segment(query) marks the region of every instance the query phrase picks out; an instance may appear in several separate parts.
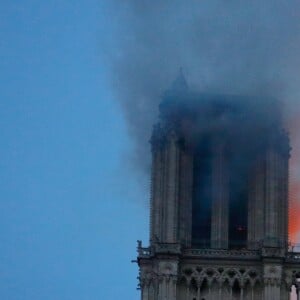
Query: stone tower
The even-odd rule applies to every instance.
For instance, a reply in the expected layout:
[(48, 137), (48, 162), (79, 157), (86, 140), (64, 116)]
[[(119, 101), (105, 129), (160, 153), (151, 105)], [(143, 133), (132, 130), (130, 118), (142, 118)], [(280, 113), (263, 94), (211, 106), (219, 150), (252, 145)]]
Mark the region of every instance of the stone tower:
[(289, 252), (288, 241), (288, 166), (290, 147), (287, 133), (283, 130), (278, 103), (272, 99), (264, 98), (196, 94), (188, 91), (185, 81), (181, 74), (170, 91), (166, 92), (160, 106), (160, 122), (154, 126), (151, 140), (152, 150), (152, 178), (150, 214), (150, 247), (144, 247), (138, 242), (138, 263), (140, 270), (141, 300), (213, 300), (218, 299), (271, 300), (290, 299), (290, 292), (293, 285), (298, 289), (298, 277), (300, 277), (300, 254)]

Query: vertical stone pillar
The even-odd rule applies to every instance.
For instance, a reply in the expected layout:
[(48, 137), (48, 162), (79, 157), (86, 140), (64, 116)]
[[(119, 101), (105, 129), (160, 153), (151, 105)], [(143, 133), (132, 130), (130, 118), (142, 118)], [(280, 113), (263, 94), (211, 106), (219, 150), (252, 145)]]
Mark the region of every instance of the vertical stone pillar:
[(258, 249), (262, 242), (264, 237), (264, 216), (265, 212), (264, 208), (265, 188), (265, 180), (264, 163), (264, 159), (258, 157), (255, 165), (251, 171), (251, 175), (249, 177), (249, 182), (248, 205), (248, 249)]
[(268, 247), (280, 247), (279, 223), (280, 225), (279, 214), (279, 191), (278, 189), (280, 184), (278, 170), (279, 172), (278, 163), (278, 155), (275, 150), (271, 148), (267, 151), (266, 158), (266, 181), (265, 212), (265, 234), (264, 245)]
[(222, 300), (222, 282), (218, 282), (219, 291), (218, 292), (218, 299), (221, 300)]
[(240, 300), (243, 300), (244, 298), (244, 286), (241, 286), (240, 295)]
[(265, 203), (266, 207), (265, 220), (265, 245), (271, 247), (286, 247), (288, 240), (288, 164), (289, 154), (284, 152), (279, 148), (274, 146), (267, 151), (266, 160), (266, 196)]
[(161, 275), (159, 279), (158, 292), (159, 290), (158, 296), (158, 300), (165, 300), (166, 298), (166, 288), (165, 283), (164, 276)]
[(154, 287), (153, 285), (154, 279), (151, 273), (145, 273), (146, 270), (143, 270), (141, 276), (140, 280), (141, 296), (141, 300), (156, 300), (156, 298), (154, 298)]
[(186, 148), (181, 150), (180, 161), (180, 186), (179, 209), (179, 234), (180, 242), (186, 247), (191, 247), (192, 229), (192, 211), (193, 189), (193, 154)]
[(165, 277), (166, 282), (166, 286), (167, 290), (166, 297), (167, 300), (176, 300), (177, 284), (177, 276), (169, 275)]
[(264, 300), (281, 300), (281, 291), (280, 286), (281, 288), (282, 274), (282, 266), (278, 265), (265, 264), (264, 267)]
[(149, 300), (149, 286), (145, 284), (142, 289), (143, 293), (142, 291), (143, 297), (142, 295), (143, 299), (144, 300)]
[(151, 181), (150, 216), (150, 241), (161, 241), (163, 237), (163, 215), (164, 191), (165, 187), (164, 180), (165, 154), (165, 138), (163, 130), (159, 124), (154, 127), (151, 139), (152, 153), (152, 168)]
[(280, 154), (279, 159), (279, 176), (280, 174), (279, 183), (279, 233), (282, 246), (287, 248), (288, 244), (288, 208), (289, 200), (288, 191), (289, 169), (288, 165), (289, 157), (289, 153), (284, 153), (284, 152)]
[(266, 206), (265, 221), (265, 239), (264, 244), (268, 247), (277, 247), (286, 248), (288, 240), (288, 167), (289, 153), (290, 152), (288, 135), (284, 132), (277, 132), (271, 139), (269, 143), (269, 148), (266, 154), (266, 193), (265, 202)]
[(168, 134), (166, 142), (165, 155), (165, 184), (164, 219), (165, 222), (164, 227), (165, 230), (163, 238), (163, 242), (169, 243), (173, 243), (178, 242), (178, 209), (179, 205), (178, 201), (179, 191), (179, 168), (180, 154), (177, 133), (172, 129)]
[(228, 179), (228, 166), (225, 155), (225, 146), (224, 142), (218, 139), (212, 146), (213, 155), (212, 162), (212, 211), (211, 234), (211, 247), (214, 248), (224, 249), (228, 248), (228, 202), (229, 194)]
[(177, 135), (175, 130), (170, 130), (167, 134), (158, 124), (154, 129), (151, 141), (152, 147), (152, 163), (151, 198), (150, 223), (150, 238), (152, 242), (174, 243), (178, 242), (179, 232), (178, 228), (179, 218), (179, 190), (180, 180), (179, 176), (180, 162), (180, 152)]
[(198, 281), (197, 283), (197, 299), (200, 299), (201, 293), (201, 285)]
[(177, 261), (160, 261), (159, 264), (159, 280), (158, 287), (159, 291), (157, 300), (176, 300), (177, 294), (177, 289), (178, 265)]
[(162, 151), (160, 145), (156, 143), (152, 143), (152, 167), (151, 184), (150, 217), (150, 238), (153, 242), (153, 240), (161, 240), (161, 217), (160, 215), (162, 199)]
[[(288, 233), (288, 225), (289, 219), (288, 221), (289, 211), (289, 162), (290, 154), (288, 153), (284, 158), (283, 166), (284, 172), (283, 177), (284, 175), (284, 181), (283, 186), (284, 184), (283, 191), (283, 204), (284, 210), (283, 208), (284, 220), (284, 233), (287, 244), (288, 244), (288, 238), (289, 240)], [(288, 152), (291, 150), (289, 148)]]

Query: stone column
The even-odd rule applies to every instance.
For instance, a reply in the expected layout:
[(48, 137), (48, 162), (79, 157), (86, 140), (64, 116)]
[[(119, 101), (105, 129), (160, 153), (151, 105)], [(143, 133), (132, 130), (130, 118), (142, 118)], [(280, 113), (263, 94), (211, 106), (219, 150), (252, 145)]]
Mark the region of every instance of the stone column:
[(178, 201), (179, 191), (179, 168), (180, 154), (177, 133), (172, 129), (168, 134), (166, 142), (165, 155), (165, 183), (164, 216), (164, 220), (165, 222), (163, 226), (165, 230), (163, 238), (163, 242), (169, 243), (173, 243), (178, 242), (178, 209), (179, 205)]
[(161, 150), (156, 150), (156, 148), (153, 152), (152, 174), (151, 189), (151, 207), (150, 214), (151, 212), (150, 219), (150, 236), (152, 241), (161, 239), (161, 234), (160, 230), (161, 226), (161, 219), (160, 215), (162, 198), (161, 196), (162, 180), (161, 176), (162, 172), (161, 171), (162, 167), (161, 154)]
[(282, 180), (282, 193), (281, 197), (282, 207), (282, 213), (280, 217), (281, 218), (283, 222), (282, 227), (283, 232), (282, 235), (284, 238), (285, 247), (287, 248), (288, 246), (288, 232), (289, 200), (289, 169), (290, 149), (291, 151), (289, 137), (287, 132), (282, 132), (283, 137), (282, 148), (281, 150), (282, 154), (282, 171), (281, 171), (283, 179)]
[(144, 262), (144, 263), (140, 265), (140, 270), (139, 283), (141, 291), (141, 300), (157, 300), (157, 295), (156, 297), (157, 292), (157, 288), (156, 284), (157, 280), (156, 276), (156, 272), (152, 272), (154, 271), (152, 265), (148, 262)]
[(173, 243), (178, 242), (179, 232), (178, 228), (179, 218), (179, 188), (180, 180), (179, 176), (180, 162), (180, 152), (177, 134), (174, 129), (167, 132), (158, 125), (154, 129), (151, 141), (152, 147), (152, 172), (151, 195), (150, 226), (150, 237), (152, 242)]
[(177, 290), (177, 279), (178, 265), (177, 261), (162, 261), (160, 262), (159, 263), (159, 295), (158, 300), (176, 300)]
[(280, 223), (279, 216), (279, 191), (278, 189), (280, 184), (278, 170), (279, 172), (278, 163), (278, 155), (275, 150), (271, 148), (267, 151), (266, 158), (266, 180), (265, 215), (265, 236), (264, 245), (268, 247), (279, 247), (280, 245), (279, 227)]
[(281, 288), (282, 272), (282, 266), (279, 265), (267, 264), (265, 265), (264, 266), (264, 300), (281, 300), (281, 291), (280, 286)]
[(266, 194), (265, 201), (266, 205), (265, 222), (265, 246), (270, 247), (277, 247), (286, 248), (288, 239), (288, 164), (290, 147), (289, 149), (289, 139), (285, 132), (280, 131), (273, 135), (269, 143), (269, 147), (266, 154)]
[(281, 153), (279, 159), (279, 175), (280, 173), (279, 182), (279, 233), (282, 246), (287, 248), (288, 244), (288, 201), (289, 203), (288, 190), (289, 170), (288, 166), (289, 154), (285, 153)]
[(243, 300), (244, 298), (244, 288), (245, 287), (241, 286), (240, 295), (240, 300)]
[(228, 175), (228, 166), (225, 155), (225, 146), (224, 142), (218, 139), (212, 146), (213, 151), (212, 166), (212, 211), (211, 234), (211, 247), (214, 248), (224, 249), (228, 248), (228, 202), (229, 198)]
[(143, 290), (143, 300), (149, 300), (149, 288), (148, 284), (146, 285), (144, 285)]
[(219, 288), (218, 295), (218, 299), (221, 300), (222, 300), (222, 282), (218, 282)]
[(152, 242), (157, 241), (161, 241), (163, 237), (163, 216), (164, 191), (165, 187), (164, 180), (165, 154), (165, 138), (163, 130), (158, 123), (154, 128), (151, 139), (152, 153), (152, 163), (151, 186), (150, 211), (150, 239)]

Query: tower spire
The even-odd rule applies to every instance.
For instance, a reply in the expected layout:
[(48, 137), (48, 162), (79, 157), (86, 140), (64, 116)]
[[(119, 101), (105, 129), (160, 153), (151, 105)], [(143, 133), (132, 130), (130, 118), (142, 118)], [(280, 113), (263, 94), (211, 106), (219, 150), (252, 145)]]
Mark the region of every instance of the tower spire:
[(185, 77), (183, 72), (183, 68), (181, 67), (180, 66), (179, 72), (176, 78), (175, 79), (172, 83), (169, 89), (170, 92), (186, 92), (188, 89), (188, 85)]

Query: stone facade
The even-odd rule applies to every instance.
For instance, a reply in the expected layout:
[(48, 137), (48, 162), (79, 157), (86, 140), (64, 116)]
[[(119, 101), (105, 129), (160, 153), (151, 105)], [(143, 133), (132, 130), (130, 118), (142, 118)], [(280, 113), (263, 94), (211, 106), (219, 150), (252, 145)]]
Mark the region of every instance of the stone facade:
[[(150, 246), (145, 248), (139, 241), (138, 248), (138, 262), (140, 270), (139, 278), (142, 300), (211, 300), (215, 299), (274, 300), (289, 299), (292, 285), (300, 291), (300, 253), (288, 252), (288, 164), (290, 147), (287, 134), (280, 127), (276, 128), (267, 137), (264, 146), (247, 167), (247, 175), (246, 186), (239, 201), (245, 201), (243, 208), (247, 220), (241, 226), (236, 225), (232, 212), (236, 203), (230, 204), (232, 196), (230, 181), (235, 171), (228, 158), (234, 144), (226, 139), (226, 132), (221, 134), (219, 128), (212, 135), (209, 156), (207, 151), (196, 152), (196, 144), (205, 133), (201, 130), (190, 136), (195, 127), (195, 113), (178, 106), (178, 102), (173, 100), (161, 107), (161, 122), (155, 126), (151, 140), (153, 161), (152, 172), (150, 226)], [(195, 161), (198, 155), (205, 156), (209, 157), (209, 179), (203, 189), (208, 185), (211, 205), (209, 218), (203, 217), (209, 225), (208, 232), (202, 234), (207, 238), (199, 243), (193, 232), (197, 235), (195, 207)], [(204, 198), (203, 192), (199, 198), (200, 206)], [(197, 113), (201, 118), (200, 108)]]

